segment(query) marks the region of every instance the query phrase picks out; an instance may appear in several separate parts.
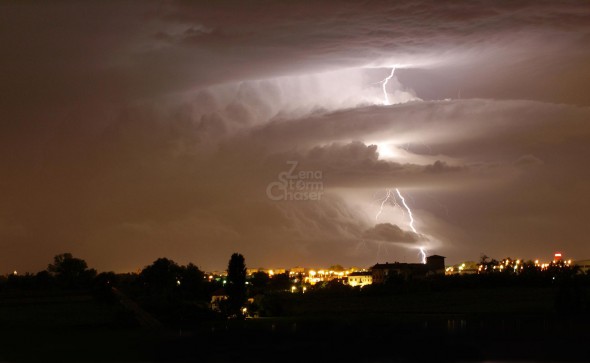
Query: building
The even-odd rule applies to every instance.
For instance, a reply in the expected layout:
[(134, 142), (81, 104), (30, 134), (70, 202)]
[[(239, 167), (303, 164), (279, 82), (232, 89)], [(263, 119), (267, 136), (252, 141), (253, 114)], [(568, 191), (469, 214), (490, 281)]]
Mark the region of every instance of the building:
[(266, 273), (270, 276), (287, 273), (287, 270), (283, 268), (276, 268), (278, 269), (274, 269), (258, 270)]
[(391, 276), (398, 276), (406, 280), (411, 279), (419, 279), (434, 275), (445, 275), (445, 256), (433, 255), (426, 258), (426, 263), (393, 263), (377, 264), (371, 267), (372, 277), (372, 283), (379, 284), (385, 283)]
[(261, 268), (247, 268), (246, 273), (247, 276), (250, 276), (254, 274), (264, 270)]
[(296, 275), (300, 274), (302, 275), (306, 273), (306, 268), (298, 266), (291, 268), (289, 272), (290, 275)]
[(212, 295), (210, 306), (211, 310), (219, 312), (221, 311), (221, 306), (222, 302), (228, 299), (228, 295), (224, 289), (217, 289)]
[(372, 272), (370, 271), (364, 271), (360, 272), (354, 272), (348, 275), (347, 277), (347, 281), (348, 285), (355, 287), (355, 286), (359, 286), (361, 287), (372, 284), (373, 280)]
[(455, 275), (478, 274), (480, 271), (480, 265), (473, 261), (468, 261), (455, 265), (447, 267), (445, 271), (445, 275)]
[(336, 280), (346, 283), (347, 281), (347, 277), (350, 273), (349, 269), (345, 271), (323, 270), (309, 270), (307, 274), (308, 275), (304, 277), (303, 281), (312, 285), (314, 285), (319, 282), (326, 282)]
[(436, 255), (432, 255), (426, 258), (426, 265), (429, 267), (431, 274), (442, 275), (444, 275), (445, 271), (445, 258), (444, 256)]

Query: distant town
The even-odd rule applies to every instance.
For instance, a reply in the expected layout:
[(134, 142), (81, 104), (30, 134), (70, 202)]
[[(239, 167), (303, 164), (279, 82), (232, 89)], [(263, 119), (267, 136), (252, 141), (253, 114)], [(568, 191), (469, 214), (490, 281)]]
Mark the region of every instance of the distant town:
[[(368, 285), (385, 283), (390, 276), (396, 276), (406, 279), (422, 279), (430, 276), (451, 275), (468, 275), (501, 272), (510, 272), (516, 274), (533, 269), (540, 271), (545, 271), (549, 269), (566, 267), (574, 269), (580, 273), (587, 273), (590, 269), (590, 259), (578, 260), (566, 259), (561, 252), (556, 252), (551, 260), (542, 260), (538, 259), (532, 260), (505, 258), (498, 261), (483, 254), (478, 261), (467, 261), (452, 265), (445, 265), (445, 257), (437, 255), (428, 256), (425, 263), (408, 263), (392, 262), (378, 263), (368, 268), (354, 267), (346, 268), (340, 265), (334, 265), (323, 268), (316, 268), (295, 266), (291, 268), (247, 268), (246, 273), (249, 278), (258, 274), (265, 274), (271, 277), (278, 275), (287, 275), (293, 284), (290, 289), (291, 292), (303, 292), (307, 290), (306, 285), (313, 286), (319, 284), (333, 281), (354, 287), (362, 287)], [(206, 278), (224, 283), (227, 271), (206, 272)]]

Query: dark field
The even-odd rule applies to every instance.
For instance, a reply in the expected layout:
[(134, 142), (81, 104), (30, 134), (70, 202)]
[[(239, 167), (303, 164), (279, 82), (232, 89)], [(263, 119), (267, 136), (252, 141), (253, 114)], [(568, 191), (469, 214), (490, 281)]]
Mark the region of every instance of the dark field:
[(549, 312), (553, 310), (556, 292), (550, 288), (532, 288), (512, 287), (514, 288), (466, 289), (461, 289), (446, 291), (425, 291), (405, 292), (397, 294), (366, 296), (353, 295), (344, 297), (330, 294), (303, 296), (298, 296), (285, 302), (285, 307), (291, 315), (306, 315), (339, 313), (362, 314), (372, 313), (376, 314), (393, 312), (399, 313), (514, 313)]
[(585, 313), (560, 313), (555, 310), (556, 290), (549, 288), (498, 288), (429, 292), (407, 292), (399, 295), (371, 296), (336, 294), (279, 295), (275, 297), (282, 310), (280, 317), (239, 320), (209, 320), (172, 328), (142, 329), (135, 321), (132, 314), (115, 301), (103, 301), (89, 294), (18, 296), (4, 296), (0, 303), (0, 361), (242, 361), (247, 362), (320, 361), (324, 362), (453, 361), (517, 360), (536, 361), (586, 361), (587, 343), (590, 336), (590, 316)]

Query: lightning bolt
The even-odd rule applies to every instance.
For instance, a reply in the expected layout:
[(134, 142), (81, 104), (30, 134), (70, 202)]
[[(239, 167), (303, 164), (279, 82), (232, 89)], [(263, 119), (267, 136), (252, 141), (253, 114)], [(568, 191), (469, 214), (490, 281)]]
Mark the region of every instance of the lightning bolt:
[[(414, 226), (414, 220), (412, 212), (398, 188), (395, 188), (397, 194), (401, 200), (403, 205), (404, 206), (408, 213), (410, 222), (409, 225), (411, 229), (414, 233), (418, 233), (415, 227)], [(426, 263), (426, 251), (424, 247), (420, 247), (419, 249), (422, 260), (422, 263)]]
[(421, 257), (421, 260), (423, 264), (425, 264), (427, 263), (426, 256), (427, 258), (426, 254), (426, 251), (424, 247), (420, 247), (419, 249)]
[(391, 194), (391, 189), (386, 189), (386, 193), (387, 192), (386, 196), (381, 203), (380, 208), (377, 214), (376, 215), (375, 219), (378, 220), (379, 217), (383, 211), (384, 206), (387, 201), (391, 198), (392, 192)]
[(391, 104), (386, 90), (386, 86), (388, 82), (393, 76), (396, 68), (394, 67), (393, 67), (389, 76), (387, 77), (382, 81), (381, 81), (383, 93), (384, 95), (384, 105), (389, 105)]
[[(381, 201), (380, 208), (375, 217), (377, 221), (379, 217), (383, 211), (385, 204), (388, 202), (392, 204), (394, 208), (399, 206), (396, 199), (394, 194), (391, 189), (386, 189), (386, 194), (385, 198)], [(401, 212), (405, 217), (405, 213), (404, 210), (400, 208)]]
[(406, 209), (408, 213), (410, 221), (409, 225), (412, 230), (414, 233), (418, 233), (414, 226), (414, 220), (413, 215), (411, 210), (408, 206), (403, 196), (400, 192), (398, 188), (395, 188), (398, 196), (399, 196), (401, 200), (403, 205)]

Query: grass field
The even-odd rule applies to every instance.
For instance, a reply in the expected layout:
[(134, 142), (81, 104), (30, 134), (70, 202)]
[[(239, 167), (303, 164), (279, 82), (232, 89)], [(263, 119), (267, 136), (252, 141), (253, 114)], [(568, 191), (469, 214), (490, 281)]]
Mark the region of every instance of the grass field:
[(379, 296), (352, 295), (348, 296), (336, 295), (312, 295), (306, 296), (300, 295), (285, 301), (285, 310), (288, 315), (313, 315), (350, 314), (371, 312), (376, 314), (385, 313), (435, 313), (454, 314), (477, 313), (541, 313), (553, 311), (556, 291), (550, 288), (504, 288), (500, 289), (471, 289), (448, 291), (429, 291)]
[(133, 320), (132, 315), (116, 302), (99, 301), (89, 294), (14, 296), (0, 298), (0, 361), (53, 361), (57, 362), (102, 361), (291, 362), (343, 362), (464, 361), (505, 360), (550, 361), (584, 361), (589, 334), (590, 316), (584, 313), (565, 315), (554, 310), (555, 290), (542, 288), (504, 288), (500, 289), (467, 289), (455, 291), (426, 291), (382, 296), (335, 294), (284, 295), (281, 300), (285, 316), (261, 319), (204, 321), (187, 329), (142, 329)]

